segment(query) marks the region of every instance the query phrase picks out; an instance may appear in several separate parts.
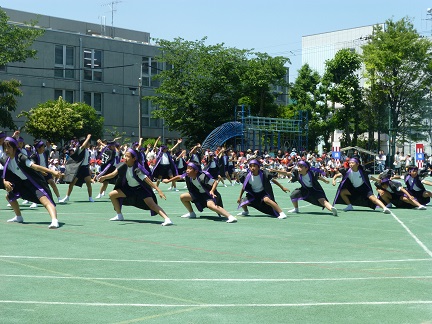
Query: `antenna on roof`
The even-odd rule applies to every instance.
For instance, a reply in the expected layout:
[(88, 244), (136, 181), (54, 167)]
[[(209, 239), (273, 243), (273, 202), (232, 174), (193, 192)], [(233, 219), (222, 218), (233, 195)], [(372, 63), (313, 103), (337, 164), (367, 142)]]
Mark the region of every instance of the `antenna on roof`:
[(114, 7), (117, 4), (122, 2), (124, 1), (120, 1), (116, 0), (118, 1), (112, 1), (106, 4), (101, 5), (104, 6), (108, 6), (110, 8), (111, 12), (111, 25), (112, 29), (111, 33), (112, 33), (111, 37), (114, 38), (114, 12), (117, 11)]

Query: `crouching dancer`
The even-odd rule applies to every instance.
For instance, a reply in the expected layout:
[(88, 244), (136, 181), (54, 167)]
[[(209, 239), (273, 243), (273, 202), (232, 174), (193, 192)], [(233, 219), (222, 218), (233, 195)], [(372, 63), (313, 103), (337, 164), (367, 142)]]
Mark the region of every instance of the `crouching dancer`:
[(123, 205), (130, 205), (142, 209), (151, 211), (152, 216), (159, 214), (164, 220), (162, 226), (172, 225), (172, 222), (165, 212), (157, 203), (157, 199), (152, 190), (153, 189), (157, 190), (161, 198), (166, 198), (162, 192), (150, 179), (146, 170), (139, 162), (140, 153), (133, 149), (128, 149), (124, 156), (125, 162), (119, 164), (113, 172), (109, 174), (101, 176), (98, 181), (102, 183), (107, 180), (117, 176), (117, 180), (113, 191), (109, 192), (109, 196), (117, 215), (109, 220), (114, 221), (120, 221), (124, 220), (121, 210)]
[(196, 208), (201, 212), (206, 207), (220, 215), (227, 217), (227, 223), (232, 223), (237, 222), (237, 219), (226, 211), (223, 207), (222, 199), (218, 191), (216, 190), (218, 183), (210, 174), (204, 171), (201, 171), (201, 167), (196, 162), (189, 162), (186, 169), (186, 173), (182, 175), (179, 175), (170, 179), (164, 179), (163, 182), (167, 183), (180, 180), (181, 178), (185, 179), (189, 193), (184, 193), (180, 195), (180, 199), (186, 208), (188, 213), (182, 216), (184, 218), (196, 218), (196, 215), (192, 208), (191, 201), (195, 204)]
[(51, 223), (48, 228), (55, 229), (59, 227), (56, 208), (51, 192), (45, 179), (43, 174), (49, 173), (57, 177), (60, 175), (60, 171), (55, 171), (39, 165), (35, 163), (25, 155), (21, 153), (18, 147), (18, 143), (13, 137), (6, 137), (3, 144), (3, 149), (8, 157), (5, 164), (3, 172), (3, 182), (5, 190), (8, 192), (7, 199), (15, 213), (15, 217), (7, 221), (14, 222), (23, 223), (23, 219), (17, 199), (22, 198), (35, 203), (41, 203), (47, 210), (51, 218)]
[(337, 173), (333, 178), (332, 186), (336, 186), (336, 179), (343, 176), (343, 178), (338, 188), (333, 205), (338, 204), (346, 204), (347, 206), (343, 211), (350, 211), (354, 210), (353, 205), (367, 207), (374, 209), (378, 206), (382, 208), (385, 214), (391, 214), (390, 210), (373, 194), (373, 190), (369, 180), (369, 178), (356, 158), (351, 158), (349, 161), (349, 169), (339, 169), (339, 171), (343, 173)]
[[(247, 206), (250, 206), (267, 215), (275, 216), (279, 219), (284, 219), (288, 217), (286, 215), (276, 202), (271, 184), (272, 182), (279, 186), (282, 191), (287, 192), (290, 190), (281, 185), (275, 178), (277, 173), (272, 173), (266, 170), (260, 170), (260, 163), (255, 159), (249, 161), (249, 172), (244, 176), (240, 176), (240, 180), (242, 183), (242, 188), (237, 202), (243, 211), (237, 215), (247, 216), (249, 213)], [(242, 199), (243, 194), (246, 190), (246, 198)]]
[(299, 207), (298, 200), (304, 200), (314, 205), (325, 208), (331, 212), (334, 216), (338, 215), (336, 207), (334, 207), (330, 204), (322, 187), (318, 181), (322, 181), (328, 184), (328, 180), (324, 178), (324, 171), (316, 168), (311, 168), (309, 162), (301, 160), (297, 164), (297, 168), (293, 172), (277, 171), (278, 172), (292, 177), (292, 182), (298, 181), (301, 185), (301, 187), (294, 190), (290, 197), (294, 207), (289, 213), (299, 213)]

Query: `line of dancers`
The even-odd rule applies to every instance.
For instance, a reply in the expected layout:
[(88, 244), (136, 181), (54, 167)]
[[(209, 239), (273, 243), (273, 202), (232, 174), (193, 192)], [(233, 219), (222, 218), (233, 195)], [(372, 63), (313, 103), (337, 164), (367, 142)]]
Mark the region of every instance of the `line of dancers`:
[[(183, 142), (179, 139), (172, 149), (164, 145), (160, 146), (152, 164), (147, 158), (152, 146), (142, 147), (142, 140), (120, 151), (116, 141), (98, 141), (101, 147), (98, 156), (101, 161), (100, 171), (92, 177), (90, 169), (90, 147), (91, 134), (75, 142), (66, 166), (64, 176), (60, 171), (47, 167), (48, 157), (44, 142), (40, 140), (35, 141), (33, 154), (27, 154), (19, 147), (19, 130), (9, 137), (0, 131), (0, 158), (3, 156), (1, 188), (7, 191), (7, 200), (16, 215), (7, 222), (24, 223), (17, 199), (21, 198), (45, 206), (51, 219), (50, 229), (59, 228), (55, 200), (51, 192), (50, 186), (56, 195), (58, 203), (67, 203), (75, 186), (86, 184), (90, 202), (94, 202), (92, 195), (92, 183), (99, 182), (101, 186), (97, 199), (104, 197), (108, 184), (114, 184), (114, 189), (108, 193), (116, 215), (110, 221), (121, 221), (125, 220), (122, 210), (122, 206), (133, 206), (140, 209), (149, 210), (151, 215), (158, 215), (163, 218), (162, 227), (174, 224), (159, 204), (155, 192), (163, 199), (167, 198), (159, 187), (160, 182), (171, 184), (171, 190), (177, 190), (176, 183), (182, 180), (186, 182), (187, 192), (180, 194), (180, 199), (187, 212), (181, 218), (197, 218), (192, 205), (201, 212), (207, 207), (229, 223), (237, 223), (237, 218), (224, 209), (222, 196), (217, 189), (219, 184), (228, 179), (232, 185), (238, 182), (241, 186), (237, 204), (241, 211), (237, 215), (247, 216), (250, 212), (249, 208), (253, 208), (264, 214), (280, 219), (288, 218), (276, 201), (273, 191), (272, 183), (286, 193), (291, 191), (281, 184), (279, 175), (287, 176), (291, 182), (298, 182), (300, 186), (292, 191), (290, 198), (294, 208), (286, 213), (299, 213), (299, 201), (303, 200), (327, 210), (334, 216), (338, 216), (337, 204), (345, 204), (344, 211), (352, 211), (356, 205), (374, 209), (379, 208), (388, 215), (391, 207), (425, 210), (432, 194), (423, 184), (432, 185), (425, 179), (426, 174), (413, 165), (404, 177), (405, 187), (395, 179), (399, 178), (387, 169), (376, 178), (365, 171), (356, 156), (349, 160), (348, 166), (338, 169), (332, 179), (327, 177), (323, 170), (312, 167), (308, 161), (301, 159), (290, 169), (264, 169), (260, 156), (253, 156), (245, 163), (246, 167), (235, 174), (230, 166), (228, 152), (224, 149), (206, 154), (207, 162), (203, 168), (200, 152), (201, 148), (200, 144), (195, 145), (187, 155), (184, 149), (175, 154), (174, 149)], [(341, 178), (333, 203), (331, 204), (320, 182), (337, 184), (337, 178)], [(60, 176), (69, 184), (66, 195), (62, 200), (54, 180)], [(378, 196), (375, 195), (370, 180), (374, 181)]]

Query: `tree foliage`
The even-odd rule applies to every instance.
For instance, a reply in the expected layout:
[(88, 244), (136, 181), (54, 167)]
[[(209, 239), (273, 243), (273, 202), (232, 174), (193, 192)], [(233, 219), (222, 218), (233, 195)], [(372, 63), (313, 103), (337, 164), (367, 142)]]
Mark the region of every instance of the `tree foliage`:
[(334, 129), (333, 121), (331, 117), (332, 112), (327, 103), (326, 95), (323, 91), (321, 84), (321, 78), (318, 72), (312, 70), (308, 64), (304, 64), (298, 72), (298, 76), (296, 80), (291, 86), (289, 91), (290, 97), (294, 102), (288, 106), (297, 112), (302, 110), (307, 112), (309, 121), (308, 130), (308, 150), (313, 150), (320, 141), (323, 140), (327, 143), (331, 133)]
[(55, 101), (49, 101), (39, 104), (38, 106), (27, 111), (22, 112), (19, 116), (25, 116), (27, 119), (25, 123), (26, 132), (37, 138), (42, 138), (47, 139), (53, 142), (60, 142), (63, 140), (67, 141), (74, 137), (83, 137), (90, 133), (95, 138), (100, 138), (102, 134), (103, 124), (103, 118), (97, 115), (96, 111), (92, 107), (82, 103), (68, 103), (60, 97)]
[[(0, 7), (0, 65), (5, 65), (12, 62), (25, 62), (28, 58), (32, 58), (36, 57), (37, 51), (31, 48), (31, 47), (35, 39), (43, 34), (43, 30), (32, 28), (35, 23), (33, 22), (24, 26), (16, 26), (8, 23), (8, 18), (5, 12)], [(16, 97), (22, 95), (22, 92), (19, 90), (20, 82), (16, 80), (11, 80), (7, 81), (0, 81), (0, 127), (4, 128), (15, 129), (16, 127), (11, 113), (15, 111), (17, 106), (17, 102)]]
[[(162, 55), (157, 60), (166, 63), (168, 68), (158, 74), (157, 78), (161, 80), (161, 85), (156, 91), (156, 96), (147, 97), (158, 107), (154, 112), (155, 117), (164, 118), (170, 129), (178, 131), (193, 142), (200, 142), (215, 128), (226, 122), (234, 120), (234, 107), (241, 101), (248, 101), (254, 110), (266, 114), (271, 113), (265, 110), (271, 107), (275, 97), (271, 94), (269, 84), (276, 84), (281, 83), (285, 74), (281, 73), (283, 65), (288, 59), (279, 58), (272, 58), (267, 55), (234, 48), (226, 48), (223, 44), (205, 45), (205, 38), (199, 41), (188, 41), (178, 38), (173, 41), (159, 40)], [(254, 56), (253, 60), (248, 58)]]
[(343, 131), (341, 143), (343, 145), (355, 146), (357, 143), (358, 136), (366, 130), (365, 124), (361, 122), (365, 106), (363, 99), (363, 93), (360, 84), (359, 76), (356, 73), (359, 69), (361, 65), (361, 60), (359, 55), (349, 49), (343, 49), (338, 51), (333, 59), (326, 61), (326, 70), (321, 80), (330, 101), (335, 104), (340, 103), (344, 108), (334, 110), (335, 126)]
[(363, 60), (366, 70), (366, 76), (370, 81), (370, 96), (382, 98), (382, 104), (390, 114), (389, 118), (384, 118), (390, 121), (389, 129), (392, 136), (392, 155), (394, 154), (396, 141), (403, 141), (411, 132), (411, 125), (418, 125), (423, 117), (422, 109), (425, 105), (425, 99), (429, 94), (432, 81), (432, 42), (428, 39), (421, 37), (407, 17), (397, 21), (387, 20), (384, 28), (380, 25), (375, 26), (369, 43), (363, 46)]

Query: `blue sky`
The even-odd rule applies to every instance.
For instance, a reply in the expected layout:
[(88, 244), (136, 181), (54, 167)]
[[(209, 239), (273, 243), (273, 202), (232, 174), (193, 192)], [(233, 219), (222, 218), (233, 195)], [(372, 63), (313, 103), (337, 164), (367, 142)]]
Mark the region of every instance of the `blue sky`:
[(427, 8), (432, 7), (432, 0), (364, 0), (360, 1), (340, 0), (315, 1), (305, 0), (296, 1), (286, 0), (222, 0), (216, 1), (196, 0), (86, 0), (62, 1), (58, 0), (0, 0), (1, 7), (100, 24), (102, 15), (106, 17), (106, 24), (110, 26), (112, 16), (111, 3), (114, 2), (113, 26), (149, 32), (151, 37), (171, 40), (176, 37), (181, 37), (187, 40), (197, 40), (207, 36), (207, 44), (223, 43), (228, 47), (234, 47), (244, 49), (254, 49), (260, 52), (266, 52), (273, 56), (280, 55), (288, 57), (291, 61), (290, 80), (294, 80), (301, 65), (301, 37), (303, 36), (382, 23), (389, 19), (398, 20), (404, 17), (410, 17), (417, 31), (424, 36), (430, 36), (432, 32), (432, 16), (427, 15)]

